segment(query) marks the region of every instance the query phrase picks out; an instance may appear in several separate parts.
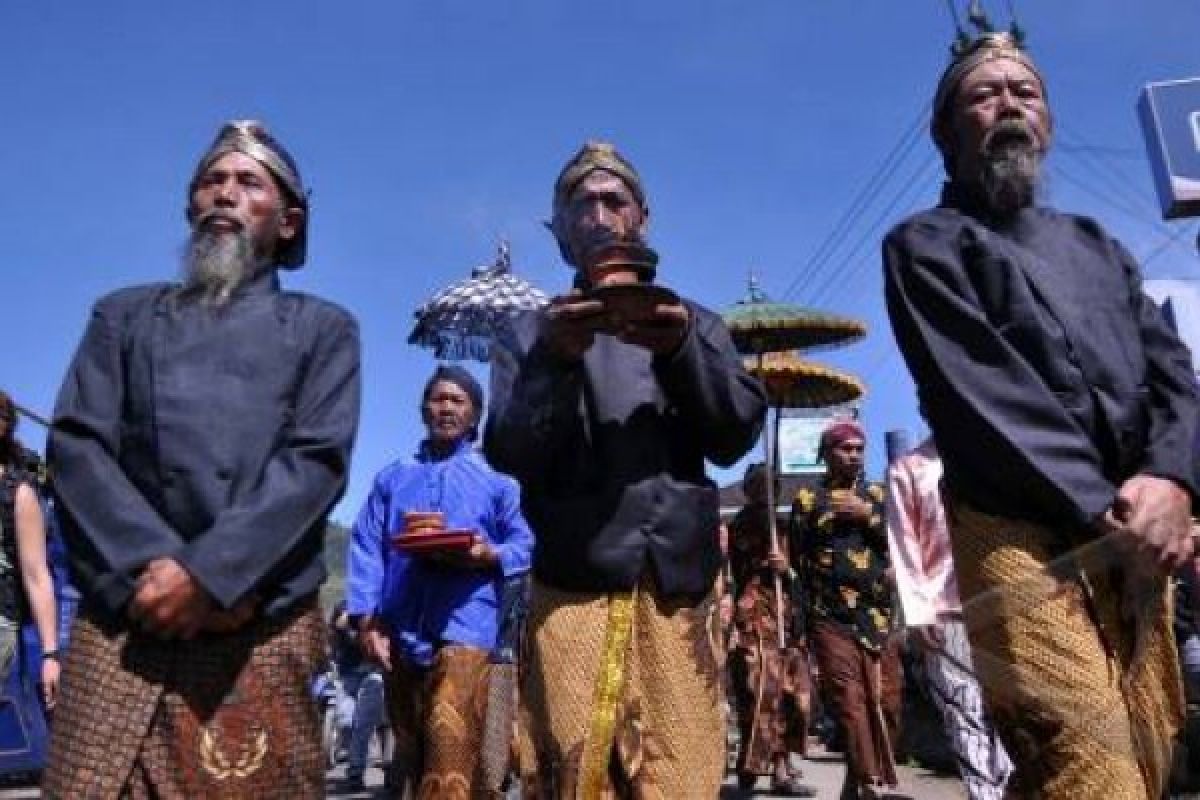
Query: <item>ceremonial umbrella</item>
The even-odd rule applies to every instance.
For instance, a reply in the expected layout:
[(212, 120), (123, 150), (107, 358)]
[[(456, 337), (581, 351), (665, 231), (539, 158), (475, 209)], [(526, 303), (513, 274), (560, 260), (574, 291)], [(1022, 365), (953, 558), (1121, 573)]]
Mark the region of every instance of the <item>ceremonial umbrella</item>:
[(474, 359), (485, 362), (489, 360), (491, 343), (499, 331), (521, 313), (538, 309), (549, 303), (546, 294), (512, 273), (510, 251), (507, 242), (501, 242), (494, 264), (475, 268), (470, 278), (453, 284), (435, 294), (414, 313), (416, 323), (408, 338), (408, 343), (432, 348), (437, 359), (452, 360)]
[(789, 408), (817, 409), (841, 406), (858, 400), (865, 392), (864, 386), (856, 377), (802, 358), (792, 351), (766, 353), (745, 360), (746, 369), (762, 382), (767, 392), (770, 405), (776, 409)]
[(861, 321), (809, 309), (792, 304), (772, 302), (751, 275), (747, 297), (721, 314), (739, 352), (754, 355), (761, 353), (794, 350), (807, 350), (850, 344), (866, 335), (866, 327)]
[[(755, 357), (747, 360), (748, 369), (763, 381), (767, 389), (770, 403), (776, 410), (774, 430), (776, 437), (765, 435), (764, 442), (769, 538), (772, 551), (779, 551), (776, 514), (775, 477), (777, 470), (771, 444), (777, 436), (781, 409), (787, 407), (817, 408), (848, 403), (862, 395), (863, 387), (855, 378), (799, 358), (788, 351), (847, 344), (863, 337), (867, 330), (861, 321), (806, 309), (795, 305), (771, 302), (751, 274), (746, 298), (721, 314), (740, 353)], [(785, 647), (781, 579), (776, 575), (776, 614), (780, 647)]]
[(50, 428), (50, 422), (47, 418), (20, 404), (14, 403), (14, 406), (17, 413), (46, 428)]

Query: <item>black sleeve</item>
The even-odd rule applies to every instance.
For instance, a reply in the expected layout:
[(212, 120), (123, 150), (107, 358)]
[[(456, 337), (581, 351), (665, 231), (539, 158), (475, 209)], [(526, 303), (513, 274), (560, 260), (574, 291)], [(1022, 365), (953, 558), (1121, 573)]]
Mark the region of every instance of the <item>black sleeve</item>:
[(753, 447), (762, 430), (767, 404), (765, 391), (759, 382), (746, 372), (727, 329), (717, 315), (689, 304), (692, 322), (680, 348), (674, 355), (656, 360), (656, 368), (667, 396), (676, 405), (689, 428), (699, 437), (705, 457), (719, 466), (728, 467), (735, 463)]
[(221, 512), (208, 531), (186, 544), (179, 561), (224, 608), (231, 608), (292, 554), (305, 535), (324, 524), (324, 520), (345, 489), (359, 414), (360, 394), (360, 350), (357, 323), (348, 315), (340, 314), (332, 319), (316, 319), (317, 330), (308, 365), (295, 400), (294, 419), (256, 487), (235, 505)]
[(81, 342), (68, 369), (57, 399), (48, 446), (48, 458), (64, 532), (79, 588), (111, 614), (119, 613), (132, 594), (137, 573), (151, 560), (177, 554), (184, 542), (129, 480), (119, 462), (126, 380), (122, 347), (122, 329), (128, 309), (136, 301), (126, 293), (106, 297), (96, 304)]
[(1139, 471), (1173, 480), (1189, 491), (1194, 499), (1200, 497), (1197, 484), (1196, 465), (1197, 426), (1200, 409), (1191, 353), (1167, 323), (1157, 305), (1143, 292), (1140, 271), (1133, 257), (1117, 242), (1110, 240), (1116, 258), (1122, 264), (1130, 286), (1132, 310), (1139, 329), (1147, 364), (1146, 382), (1149, 422), (1145, 456)]
[[(895, 338), (916, 383), (920, 401), (947, 465), (966, 465), (973, 474), (1000, 475), (1004, 484), (1018, 488), (1032, 505), (1062, 523), (1081, 528), (1091, 525), (1112, 503), (1116, 489), (1103, 473), (1101, 457), (1090, 438), (1030, 364), (1005, 340), (983, 312), (962, 263), (961, 235), (911, 222), (890, 233), (883, 244), (886, 302)], [(947, 479), (953, 487), (954, 472), (947, 468)]]
[(498, 471), (515, 476), (523, 482), (544, 477), (544, 473), (555, 460), (555, 454), (569, 448), (583, 446), (585, 435), (582, 413), (584, 370), (582, 363), (565, 362), (550, 352), (539, 338), (541, 317), (532, 315), (523, 320), (518, 328), (504, 332), (493, 345), (491, 360), (491, 407), (484, 434), (484, 449), (489, 462)]

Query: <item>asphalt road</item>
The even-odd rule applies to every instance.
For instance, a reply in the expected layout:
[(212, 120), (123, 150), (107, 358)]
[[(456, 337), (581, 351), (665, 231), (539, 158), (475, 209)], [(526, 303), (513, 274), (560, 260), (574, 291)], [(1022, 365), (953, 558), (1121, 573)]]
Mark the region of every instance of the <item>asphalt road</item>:
[[(965, 796), (958, 778), (932, 774), (925, 770), (908, 767), (900, 767), (900, 785), (892, 797), (916, 800), (964, 800)], [(804, 782), (815, 789), (818, 800), (837, 800), (844, 775), (844, 765), (840, 755), (823, 753), (818, 749), (811, 757), (799, 763), (804, 773)], [(330, 773), (330, 779), (327, 785), (329, 798), (336, 800), (376, 800), (388, 796), (381, 790), (384, 775), (377, 767), (369, 770), (367, 777), (368, 790), (364, 792), (347, 792), (341, 779), (345, 767), (339, 767)], [(737, 800), (748, 797), (765, 800), (785, 796), (768, 794), (768, 781), (762, 778), (752, 795), (740, 792), (731, 777), (722, 791), (721, 800)], [(514, 793), (509, 800), (518, 800), (519, 794)]]

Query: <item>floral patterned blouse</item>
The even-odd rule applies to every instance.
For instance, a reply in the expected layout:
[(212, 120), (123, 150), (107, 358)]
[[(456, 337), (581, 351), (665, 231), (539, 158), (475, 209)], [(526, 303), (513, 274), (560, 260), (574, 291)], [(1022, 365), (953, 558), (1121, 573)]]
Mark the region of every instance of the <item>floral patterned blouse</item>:
[[(877, 652), (882, 648), (891, 630), (893, 594), (885, 579), (889, 558), (885, 521), (885, 492), (882, 484), (859, 480), (852, 489), (832, 489), (823, 485), (814, 489), (802, 488), (795, 494), (790, 524), (791, 550), (794, 565), (798, 573), (810, 619), (823, 619), (843, 627), (866, 650)], [(842, 491), (851, 492), (871, 505), (870, 518), (864, 522), (837, 521), (830, 506), (834, 496)]]

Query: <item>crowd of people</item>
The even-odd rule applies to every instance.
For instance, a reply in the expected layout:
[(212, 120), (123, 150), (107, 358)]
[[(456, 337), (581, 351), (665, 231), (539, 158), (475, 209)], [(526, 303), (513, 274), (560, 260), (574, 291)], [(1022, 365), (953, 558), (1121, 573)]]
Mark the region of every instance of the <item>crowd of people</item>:
[[(940, 205), (899, 222), (882, 243), (888, 313), (933, 438), (889, 467), (884, 483), (865, 476), (866, 431), (855, 418), (836, 419), (820, 438), (824, 477), (783, 500), (792, 507), (778, 536), (770, 471), (756, 466), (745, 475), (746, 504), (729, 523), (723, 550), (717, 490), (705, 467), (736, 465), (761, 437), (768, 396), (746, 370), (720, 317), (693, 300), (663, 291), (641, 310), (613, 304), (611, 288), (655, 282), (656, 255), (645, 245), (651, 206), (638, 170), (609, 142), (589, 142), (565, 164), (553, 187), (550, 229), (574, 278), (562, 295), (495, 334), (489, 395), (466, 369), (438, 366), (415, 398), (426, 436), (376, 477), (350, 534), (344, 613), (336, 616), (345, 679), (381, 691), (395, 738), (391, 790), (421, 798), (498, 797), (512, 771), (528, 798), (716, 798), (725, 777), (725, 684), (739, 731), (735, 773), (746, 790), (765, 776), (776, 793), (812, 795), (795, 768), (818, 710), (834, 721), (847, 765), (842, 800), (882, 798), (897, 787), (904, 638), (922, 662), (970, 798), (1159, 800), (1184, 714), (1184, 690), (1170, 617), (1172, 573), (1191, 570), (1198, 398), (1190, 355), (1141, 288), (1137, 263), (1098, 223), (1035, 203), (1053, 126), (1042, 73), (1014, 36), (988, 32), (958, 52), (936, 88), (931, 134), (944, 159), (947, 181)], [(31, 618), (43, 643), (41, 685), (55, 718), (42, 791), (47, 798), (310, 798), (324, 795), (326, 766), (311, 685), (329, 660), (328, 624), (318, 604), (326, 518), (345, 490), (360, 405), (359, 337), (354, 315), (330, 302), (282, 287), (278, 272), (306, 261), (309, 199), (295, 159), (259, 122), (227, 123), (198, 162), (188, 189), (184, 280), (119, 290), (97, 301), (57, 399), (47, 450), (55, 498), (82, 606), (62, 654), (39, 503), (12, 458), (13, 403), (1, 402), (0, 664), (11, 660), (16, 624)], [(350, 783), (362, 785), (368, 723), (348, 737)], [(732, 632), (721, 631), (721, 594), (732, 597)]]

